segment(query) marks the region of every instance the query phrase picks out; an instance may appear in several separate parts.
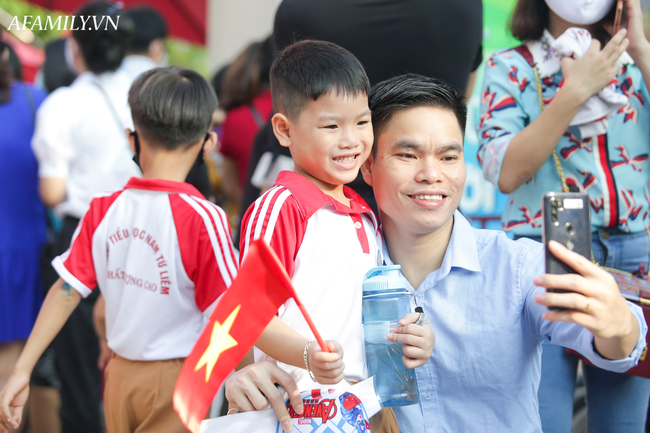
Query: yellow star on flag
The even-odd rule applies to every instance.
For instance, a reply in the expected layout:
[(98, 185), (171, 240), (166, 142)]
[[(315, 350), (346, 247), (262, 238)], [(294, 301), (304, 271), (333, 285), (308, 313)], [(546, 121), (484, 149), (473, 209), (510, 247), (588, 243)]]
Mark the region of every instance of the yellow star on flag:
[(204, 366), (206, 366), (206, 383), (208, 382), (214, 367), (217, 362), (219, 357), (222, 352), (237, 345), (238, 343), (229, 333), (231, 327), (240, 309), (241, 305), (238, 305), (223, 323), (223, 325), (216, 321), (215, 321), (209, 345), (201, 357), (194, 370), (197, 371)]

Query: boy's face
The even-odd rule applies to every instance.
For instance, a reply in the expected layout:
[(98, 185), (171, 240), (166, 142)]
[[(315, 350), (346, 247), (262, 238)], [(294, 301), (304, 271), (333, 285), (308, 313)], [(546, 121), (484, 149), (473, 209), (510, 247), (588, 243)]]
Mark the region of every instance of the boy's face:
[(373, 187), (384, 229), (395, 230), (406, 235), (422, 235), (429, 234), (453, 222), (452, 217), (462, 197), (465, 175), (465, 167), (463, 157), (463, 135), (455, 115), (451, 110), (429, 107), (416, 107), (395, 112), (387, 125), (377, 139), (377, 153), (362, 168), (365, 181)]
[(332, 91), (319, 97), (316, 101), (309, 101), (295, 121), (278, 114), (274, 117), (274, 129), (281, 144), (290, 148), (296, 172), (310, 179), (321, 189), (326, 192), (338, 190), (341, 186), (355, 179), (361, 166), (370, 153), (373, 141), (373, 133), (367, 95), (359, 94), (352, 96)]

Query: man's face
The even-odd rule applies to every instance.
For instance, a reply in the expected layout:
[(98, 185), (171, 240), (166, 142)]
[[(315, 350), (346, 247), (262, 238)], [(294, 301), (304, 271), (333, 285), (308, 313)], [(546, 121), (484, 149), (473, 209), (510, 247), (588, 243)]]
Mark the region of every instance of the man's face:
[(405, 234), (422, 235), (434, 232), (450, 221), (461, 199), (466, 174), (463, 156), (463, 135), (455, 115), (451, 110), (429, 107), (419, 107), (402, 110), (394, 113), (391, 119), (377, 139), (377, 152), (362, 167), (364, 179), (373, 187), (383, 225)]

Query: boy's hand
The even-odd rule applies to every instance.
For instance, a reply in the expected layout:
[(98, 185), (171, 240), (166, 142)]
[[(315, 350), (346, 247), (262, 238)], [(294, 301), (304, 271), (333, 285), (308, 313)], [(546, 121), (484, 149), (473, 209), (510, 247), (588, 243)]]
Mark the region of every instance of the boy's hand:
[(103, 371), (107, 366), (109, 362), (113, 356), (113, 352), (107, 344), (107, 340), (102, 338), (100, 341), (100, 353), (98, 361), (98, 367), (100, 371)]
[(398, 323), (403, 326), (394, 329), (392, 333), (387, 335), (387, 339), (391, 341), (402, 343), (404, 355), (402, 359), (406, 368), (410, 369), (422, 366), (429, 360), (435, 345), (435, 333), (429, 324), (419, 325), (415, 324), (420, 317), (420, 313), (407, 313)]
[(29, 386), (30, 374), (22, 372), (14, 372), (5, 386), (0, 392), (0, 432), (9, 433), (9, 426), (17, 430), (21, 424), (23, 411), (29, 395)]
[(323, 384), (336, 384), (340, 382), (344, 379), (344, 364), (342, 360), (343, 356), (343, 349), (337, 341), (329, 340), (325, 342), (331, 352), (323, 352), (317, 342), (312, 343), (309, 347), (308, 353), (309, 367), (318, 383)]

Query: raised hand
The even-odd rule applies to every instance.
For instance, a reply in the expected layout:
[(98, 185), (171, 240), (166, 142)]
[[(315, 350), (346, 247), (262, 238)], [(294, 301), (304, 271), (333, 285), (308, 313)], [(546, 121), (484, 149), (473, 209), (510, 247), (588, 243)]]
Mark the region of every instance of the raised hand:
[(615, 63), (626, 49), (630, 41), (626, 38), (627, 30), (622, 28), (605, 46), (602, 50), (599, 40), (593, 39), (589, 48), (583, 57), (575, 59), (566, 56), (560, 61), (564, 79), (561, 92), (569, 91), (582, 103), (609, 84), (618, 72), (619, 66)]
[(621, 296), (614, 278), (606, 271), (600, 268), (584, 257), (569, 250), (557, 242), (551, 241), (548, 246), (552, 254), (579, 273), (559, 275), (545, 274), (535, 278), (534, 283), (541, 287), (570, 290), (572, 293), (551, 293), (537, 294), (534, 299), (538, 304), (565, 308), (566, 310), (544, 312), (543, 317), (550, 321), (561, 321), (575, 323), (584, 327), (594, 335), (596, 346), (601, 355), (610, 359), (621, 359), (627, 357), (636, 345), (639, 329), (637, 320), (631, 312), (626, 300)]

